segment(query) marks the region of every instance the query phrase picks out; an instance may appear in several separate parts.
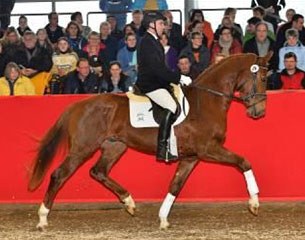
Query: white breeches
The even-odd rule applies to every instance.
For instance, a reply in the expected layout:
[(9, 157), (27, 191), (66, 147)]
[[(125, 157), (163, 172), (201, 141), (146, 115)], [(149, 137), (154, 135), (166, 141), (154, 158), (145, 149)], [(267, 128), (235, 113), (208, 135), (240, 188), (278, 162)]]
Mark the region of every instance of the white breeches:
[(175, 101), (168, 91), (165, 89), (158, 89), (156, 90), (145, 94), (150, 98), (150, 99), (160, 106), (171, 111), (174, 115), (177, 109), (177, 105)]

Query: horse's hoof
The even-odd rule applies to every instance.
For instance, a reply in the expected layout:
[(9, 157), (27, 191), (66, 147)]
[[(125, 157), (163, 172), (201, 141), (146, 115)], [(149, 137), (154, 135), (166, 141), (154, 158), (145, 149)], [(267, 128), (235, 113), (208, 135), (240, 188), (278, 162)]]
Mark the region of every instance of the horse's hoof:
[(127, 206), (125, 207), (127, 208), (125, 208), (128, 213), (132, 216), (136, 215), (135, 214), (135, 207)]
[(134, 216), (136, 207), (135, 203), (132, 197), (131, 196), (130, 194), (129, 196), (124, 199), (123, 198), (123, 203), (124, 201), (126, 211), (132, 216)]
[(168, 229), (170, 225), (168, 221), (166, 220), (168, 219), (160, 219), (160, 228), (159, 226), (160, 230), (167, 230)]
[(248, 210), (249, 208), (250, 213), (255, 216), (258, 216), (259, 207), (257, 206), (253, 206), (249, 205)]
[(46, 230), (46, 227), (49, 225), (47, 224), (38, 223), (36, 227), (37, 229), (37, 230), (41, 231), (41, 232)]

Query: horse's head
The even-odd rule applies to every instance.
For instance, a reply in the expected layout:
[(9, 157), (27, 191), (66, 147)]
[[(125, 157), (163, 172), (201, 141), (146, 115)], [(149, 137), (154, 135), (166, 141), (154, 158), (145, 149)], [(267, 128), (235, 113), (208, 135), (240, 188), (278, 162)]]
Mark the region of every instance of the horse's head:
[(266, 99), (266, 85), (268, 68), (268, 63), (273, 53), (269, 52), (265, 57), (258, 57), (255, 62), (240, 74), (238, 82), (236, 89), (240, 94), (239, 99), (243, 102), (247, 109), (247, 113), (250, 117), (255, 118), (259, 118), (265, 115)]

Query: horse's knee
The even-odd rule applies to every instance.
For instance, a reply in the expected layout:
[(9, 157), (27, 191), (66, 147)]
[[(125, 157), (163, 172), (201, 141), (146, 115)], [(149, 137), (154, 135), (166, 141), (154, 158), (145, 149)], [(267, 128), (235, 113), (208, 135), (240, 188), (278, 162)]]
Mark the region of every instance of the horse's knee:
[(95, 166), (91, 168), (90, 171), (90, 176), (93, 178), (103, 182), (106, 181), (107, 177), (105, 174), (100, 171), (98, 167)]

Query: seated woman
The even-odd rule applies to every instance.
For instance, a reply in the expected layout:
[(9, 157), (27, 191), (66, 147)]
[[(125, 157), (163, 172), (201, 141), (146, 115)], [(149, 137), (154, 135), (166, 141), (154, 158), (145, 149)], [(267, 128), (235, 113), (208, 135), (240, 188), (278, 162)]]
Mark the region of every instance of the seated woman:
[(54, 51), (53, 45), (52, 44), (48, 37), (46, 30), (47, 29), (41, 28), (39, 29), (38, 29), (36, 33), (37, 39), (37, 45), (42, 48), (46, 49), (48, 53), (52, 55)]
[(226, 56), (232, 55), (233, 54), (242, 53), (242, 47), (239, 41), (238, 40), (233, 38), (232, 33), (232, 29), (224, 26), (219, 31), (219, 38), (218, 42), (214, 42), (211, 52), (211, 62), (215, 62), (215, 56), (219, 53), (221, 53), (225, 55)]
[(136, 52), (137, 42), (136, 35), (131, 33), (125, 37), (126, 46), (119, 50), (117, 57), (117, 61), (119, 61), (122, 67), (123, 73), (128, 76), (130, 80), (133, 84), (136, 82), (137, 78), (137, 50)]
[(76, 53), (72, 50), (66, 37), (62, 37), (58, 39), (57, 44), (57, 48), (56, 46), (55, 52), (52, 58), (53, 64), (52, 70), (51, 71), (52, 75), (57, 75), (61, 77), (76, 69), (76, 66), (78, 61), (78, 57)]
[(24, 76), (22, 76), (21, 71), (17, 64), (13, 62), (11, 62), (6, 65), (4, 75), (5, 76), (0, 78), (0, 96), (19, 95), (34, 95), (35, 93), (35, 88), (31, 80)]
[(69, 22), (66, 28), (66, 36), (70, 45), (74, 52), (75, 51), (77, 53), (82, 50), (82, 49), (87, 43), (87, 41), (82, 35), (81, 29), (77, 22), (72, 21), (70, 22)]
[(101, 85), (101, 92), (116, 93), (122, 93), (127, 92), (130, 86), (132, 86), (131, 82), (130, 81), (127, 76), (122, 73), (122, 69), (120, 64), (118, 61), (114, 61), (110, 63), (110, 68), (109, 72), (110, 72), (109, 76), (104, 78)]

